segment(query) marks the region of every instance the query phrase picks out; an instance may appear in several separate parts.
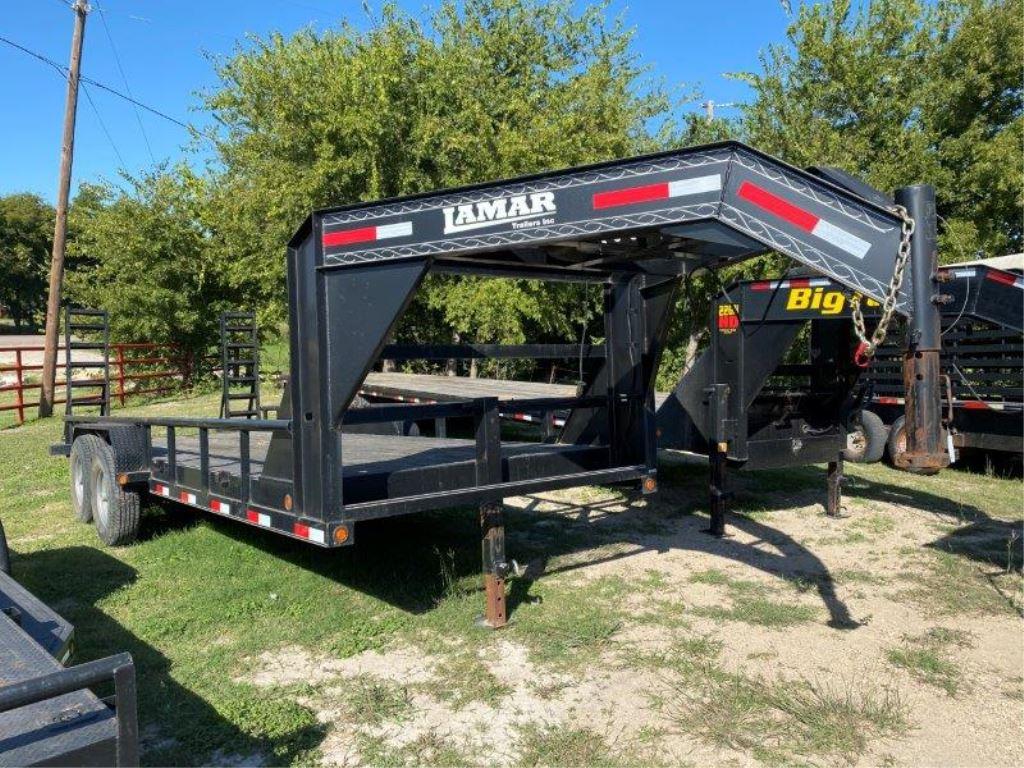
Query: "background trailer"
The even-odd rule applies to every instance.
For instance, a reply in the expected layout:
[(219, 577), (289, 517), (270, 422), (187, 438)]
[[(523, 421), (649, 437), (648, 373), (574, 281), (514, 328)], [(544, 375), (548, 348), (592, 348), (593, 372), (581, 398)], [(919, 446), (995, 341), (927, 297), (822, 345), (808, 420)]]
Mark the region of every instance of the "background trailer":
[[(155, 494), (327, 547), (351, 544), (355, 523), (374, 518), (466, 504), (480, 505), (488, 624), (505, 623), (504, 580), (507, 573), (501, 507), (502, 497), (578, 485), (639, 481), (647, 493), (656, 490), (656, 435), (653, 385), (681, 277), (698, 267), (714, 269), (773, 249), (913, 318), (916, 335), (907, 356), (909, 457), (921, 466), (940, 466), (945, 460), (938, 420), (938, 315), (934, 305), (935, 225), (933, 192), (925, 186), (900, 190), (901, 208), (841, 173), (802, 171), (736, 142), (728, 142), (409, 197), (314, 212), (287, 245), (291, 353), (289, 384), (275, 420), (69, 417), (72, 476), (87, 479), (78, 516), (95, 518), (101, 537), (110, 543), (128, 541), (138, 533), (140, 492)], [(597, 362), (578, 397), (505, 403), (518, 411), (565, 409), (570, 412), (554, 443), (524, 443), (501, 440), (498, 401), (487, 397), (452, 403), (350, 406), (423, 278), (431, 271), (492, 277), (594, 282), (604, 291), (604, 343), (592, 350)], [(463, 440), (395, 434), (392, 423), (454, 416), (472, 417), (475, 438)], [(905, 257), (910, 259), (903, 284), (890, 291), (894, 269)], [(719, 429), (715, 441), (724, 455), (730, 436)], [(538, 345), (515, 354), (546, 355)]]

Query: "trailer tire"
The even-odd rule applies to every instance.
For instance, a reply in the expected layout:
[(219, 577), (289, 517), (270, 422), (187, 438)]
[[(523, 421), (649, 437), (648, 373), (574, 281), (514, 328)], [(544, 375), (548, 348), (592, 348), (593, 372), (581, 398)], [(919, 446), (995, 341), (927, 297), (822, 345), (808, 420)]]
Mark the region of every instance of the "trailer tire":
[(887, 442), (887, 452), (889, 460), (895, 466), (899, 467), (898, 460), (906, 451), (907, 446), (905, 424), (905, 416), (900, 416), (894, 421), (890, 427)]
[(93, 455), (90, 474), (93, 519), (100, 539), (108, 546), (118, 546), (131, 543), (137, 539), (140, 526), (140, 512), (141, 502), (139, 493), (126, 490), (117, 482), (114, 451), (107, 443), (102, 443), (100, 448)]
[(886, 448), (887, 440), (887, 433), (884, 423), (878, 415), (870, 411), (863, 410), (851, 422), (851, 430), (848, 435), (848, 446), (842, 451), (843, 459), (856, 463), (875, 463), (882, 458)]
[(84, 523), (89, 523), (93, 520), (92, 509), (91, 470), (92, 460), (99, 447), (105, 445), (102, 439), (92, 434), (84, 434), (74, 439), (69, 456), (69, 467), (72, 510), (76, 519)]

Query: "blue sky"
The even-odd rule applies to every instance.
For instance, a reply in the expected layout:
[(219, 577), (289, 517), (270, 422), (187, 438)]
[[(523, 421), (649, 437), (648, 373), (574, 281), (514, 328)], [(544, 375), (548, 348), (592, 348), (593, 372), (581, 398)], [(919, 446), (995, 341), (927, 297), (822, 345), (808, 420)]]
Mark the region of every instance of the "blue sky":
[[(334, 26), (342, 16), (363, 27), (367, 20), (359, 0), (93, 0), (94, 11), (88, 16), (82, 74), (122, 91), (126, 90), (118, 65), (119, 58), (132, 94), (139, 100), (186, 122), (204, 123), (196, 93), (216, 84), (208, 55), (228, 54), (247, 34), (288, 33), (309, 25), (320, 30)], [(787, 19), (778, 0), (719, 0), (715, 2), (680, 0), (612, 0), (611, 13), (622, 13), (636, 33), (636, 51), (668, 85), (698, 86), (717, 103), (738, 102), (748, 95), (745, 87), (722, 73), (755, 69), (758, 53), (770, 43), (783, 40)], [(52, 68), (6, 45), (0, 45), (0, 194), (26, 190), (54, 200), (66, 84)], [(119, 167), (136, 173), (162, 161), (179, 159), (189, 138), (182, 128), (142, 111), (139, 119), (130, 105), (94, 87), (88, 89), (96, 110), (83, 92), (80, 98), (73, 183), (116, 178)], [(64, 0), (0, 0), (0, 35), (66, 65), (68, 59), (73, 16)], [(422, 0), (402, 0), (402, 7), (424, 17), (435, 3)], [(379, 8), (380, 0), (371, 0), (370, 7)], [(696, 102), (683, 109), (701, 109)]]

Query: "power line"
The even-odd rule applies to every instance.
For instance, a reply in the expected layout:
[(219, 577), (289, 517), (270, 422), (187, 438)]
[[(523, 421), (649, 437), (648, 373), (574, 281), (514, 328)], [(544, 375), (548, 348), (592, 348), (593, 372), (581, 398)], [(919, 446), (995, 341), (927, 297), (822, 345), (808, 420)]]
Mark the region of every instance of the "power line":
[(83, 90), (100, 126), (111, 146), (120, 163), (122, 168), (127, 168), (127, 165), (105, 123), (102, 118), (100, 113), (94, 101), (88, 88), (83, 84)]
[[(83, 75), (80, 80), (112, 94), (136, 106), (183, 128), (193, 134), (202, 136), (195, 128), (105, 84)], [(0, 36), (0, 41), (29, 55), (55, 68), (66, 80), (68, 71), (66, 67), (39, 53), (25, 47), (5, 37)], [(203, 137), (210, 141), (209, 137)]]
[[(117, 67), (119, 71), (128, 96), (132, 96), (128, 80), (106, 19), (106, 12), (97, 4), (97, 9), (112, 51)], [(137, 106), (132, 106), (145, 144), (152, 160), (155, 164), (155, 158)]]
[(183, 122), (118, 91), (111, 87), (90, 78), (83, 76), (82, 81), (108, 92), (136, 106), (168, 121), (175, 124), (191, 133), (198, 133), (193, 127)]
[(67, 68), (48, 58), (14, 42), (4, 37), (0, 36), (1, 41), (39, 60), (51, 66), (55, 69), (66, 79), (67, 75)]

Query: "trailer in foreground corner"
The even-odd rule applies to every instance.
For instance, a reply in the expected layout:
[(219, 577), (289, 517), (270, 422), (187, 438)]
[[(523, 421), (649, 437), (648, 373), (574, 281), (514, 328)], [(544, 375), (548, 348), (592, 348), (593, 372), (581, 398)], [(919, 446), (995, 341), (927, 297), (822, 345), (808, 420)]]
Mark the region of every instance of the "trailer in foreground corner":
[[(138, 766), (138, 737), (135, 672), (131, 656), (127, 652), (69, 667), (64, 666), (73, 653), (73, 627), (11, 577), (4, 528), (0, 525), (0, 618), (0, 766)], [(113, 682), (114, 696), (101, 700), (89, 688)]]
[[(55, 451), (70, 454), (76, 510), (81, 519), (94, 519), (103, 541), (122, 544), (137, 536), (141, 495), (159, 496), (323, 547), (351, 546), (358, 523), (372, 519), (462, 505), (480, 506), (487, 623), (499, 627), (506, 622), (504, 582), (507, 572), (501, 498), (580, 485), (637, 482), (646, 493), (657, 490), (654, 382), (672, 309), (683, 276), (698, 268), (716, 269), (774, 249), (880, 302), (888, 296), (922, 331), (906, 360), (914, 375), (909, 456), (923, 467), (943, 464), (938, 422), (938, 340), (933, 325), (934, 209), (928, 210), (929, 188), (917, 186), (900, 192), (917, 224), (906, 282), (892, 290), (893, 265), (903, 252), (910, 218), (877, 193), (867, 197), (839, 174), (803, 171), (739, 143), (726, 142), (508, 180), (313, 212), (287, 246), (291, 375), (276, 419), (224, 419), (68, 417), (68, 440)], [(581, 282), (599, 285), (604, 297), (604, 341), (586, 351), (595, 363), (579, 394), (565, 398), (530, 398), (502, 403), (486, 396), (458, 402), (355, 407), (357, 393), (426, 274), (442, 272), (491, 278)], [(554, 442), (525, 443), (501, 439), (500, 409), (524, 413), (564, 409), (569, 413)], [(469, 417), (475, 426), (471, 440), (401, 434), (394, 423), (449, 417)], [(487, 356), (546, 357), (559, 354), (558, 345), (525, 345), (512, 350), (490, 347)], [(714, 443), (725, 453), (732, 437), (729, 412), (718, 410)], [(427, 344), (417, 352), (428, 358), (437, 351)]]

